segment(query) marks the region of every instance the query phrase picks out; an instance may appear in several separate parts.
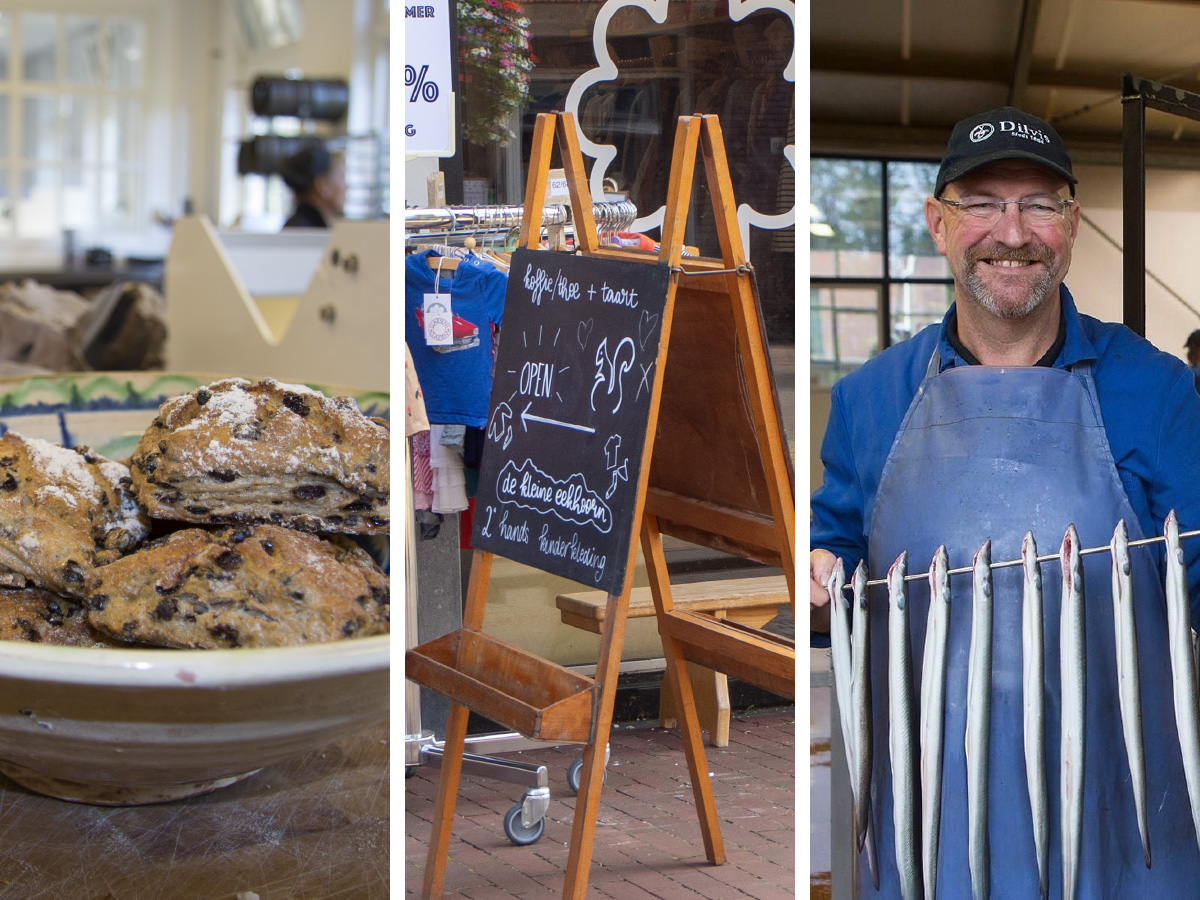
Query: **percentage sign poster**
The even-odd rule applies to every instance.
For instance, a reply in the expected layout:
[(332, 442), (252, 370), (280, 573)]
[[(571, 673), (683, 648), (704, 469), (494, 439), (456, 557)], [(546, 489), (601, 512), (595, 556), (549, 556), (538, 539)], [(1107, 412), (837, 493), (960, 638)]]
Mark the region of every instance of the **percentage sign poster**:
[(449, 0), (419, 0), (414, 5), (404, 4), (405, 29), (404, 85), (405, 115), (405, 154), (409, 156), (453, 156), (455, 151), (453, 128), (453, 106), (454, 96), (451, 72), (450, 13)]
[(513, 254), (477, 495), (473, 540), (475, 547), (614, 594), (622, 589), (634, 526), (633, 522), (652, 391), (659, 372), (658, 350), (669, 281), (669, 267), (521, 249)]

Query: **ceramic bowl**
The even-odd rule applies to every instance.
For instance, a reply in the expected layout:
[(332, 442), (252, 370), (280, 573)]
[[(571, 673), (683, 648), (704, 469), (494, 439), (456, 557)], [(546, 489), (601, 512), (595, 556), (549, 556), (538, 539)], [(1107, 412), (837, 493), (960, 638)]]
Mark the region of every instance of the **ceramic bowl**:
[(306, 647), (204, 651), (115, 649), (109, 650), (0, 642), (0, 772), (27, 788), (62, 799), (106, 805), (129, 805), (166, 801), (199, 794), (234, 783), (262, 768), (350, 735), (388, 717), (389, 641), (385, 635)]
[[(31, 790), (63, 799), (105, 805), (128, 805), (168, 801), (211, 791), (242, 779), (263, 768), (348, 736), (386, 719), (389, 711), (389, 639), (387, 635), (300, 647), (201, 651), (157, 649), (92, 649), (0, 641), (0, 772)], [(127, 457), (164, 398), (204, 385), (219, 376), (148, 373), (119, 374), (106, 373), (0, 380), (0, 427), (69, 445), (88, 444), (112, 459)], [(388, 416), (388, 396), (314, 384), (326, 394), (353, 395), (367, 414)]]

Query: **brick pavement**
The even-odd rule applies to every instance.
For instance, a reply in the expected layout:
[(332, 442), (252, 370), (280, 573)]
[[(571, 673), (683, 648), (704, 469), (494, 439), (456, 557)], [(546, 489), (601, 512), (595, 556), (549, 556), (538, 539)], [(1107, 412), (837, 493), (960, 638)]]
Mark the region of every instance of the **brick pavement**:
[[(710, 866), (706, 860), (679, 734), (645, 722), (613, 726), (608, 778), (601, 796), (588, 893), (595, 900), (779, 900), (795, 897), (795, 709), (786, 707), (737, 713), (732, 717), (729, 748), (705, 747), (728, 861), (723, 866)], [(521, 848), (509, 843), (502, 826), (502, 816), (523, 795), (520, 787), (464, 775), (460, 787), (443, 897), (478, 900), (550, 900), (561, 895), (575, 800), (566, 782), (566, 767), (579, 755), (579, 747), (564, 744), (504, 755), (548, 767), (552, 797), (544, 836), (535, 844)], [(421, 767), (406, 782), (405, 835), (405, 896), (418, 897), (421, 890), (439, 770)]]

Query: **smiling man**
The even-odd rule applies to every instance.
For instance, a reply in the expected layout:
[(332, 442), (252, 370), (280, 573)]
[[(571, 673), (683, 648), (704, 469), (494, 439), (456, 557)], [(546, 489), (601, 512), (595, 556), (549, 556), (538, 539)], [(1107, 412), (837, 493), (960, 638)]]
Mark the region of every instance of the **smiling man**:
[[(881, 579), (904, 551), (911, 573), (921, 573), (945, 544), (952, 569), (970, 567), (975, 552), (990, 539), (992, 563), (1020, 560), (1024, 534), (1032, 532), (1043, 556), (1054, 553), (1072, 523), (1084, 548), (1106, 546), (1122, 519), (1132, 540), (1161, 535), (1168, 512), (1176, 509), (1183, 530), (1200, 527), (1200, 403), (1188, 367), (1123, 327), (1081, 314), (1064, 284), (1080, 217), (1071, 158), (1048, 122), (1007, 106), (971, 117), (954, 127), (924, 217), (954, 276), (955, 300), (942, 322), (880, 354), (836, 385), (822, 452), (824, 482), (812, 499), (810, 574), (811, 628), (828, 632), (829, 608), (825, 585), (839, 557), (848, 571), (866, 559), (871, 579)], [(1078, 859), (1066, 858), (1079, 897), (1192, 896), (1200, 883), (1200, 861), (1177, 733), (1168, 653), (1161, 543), (1131, 550), (1152, 860), (1143, 853), (1118, 700), (1109, 553), (1085, 555), (1086, 633), (1084, 796)], [(1048, 808), (1040, 815), (1031, 812), (1023, 724), (1022, 573), (1019, 566), (993, 568), (993, 640), (987, 781), (986, 848), (970, 847), (965, 736), (972, 611), (971, 575), (952, 575), (945, 712), (941, 823), (937, 870), (923, 879), (943, 896), (972, 896), (971, 857), (995, 897), (1064, 896), (1061, 781), (1060, 565), (1049, 559), (1040, 563), (1044, 594), (1045, 738)], [(888, 736), (888, 597), (878, 587), (870, 593), (873, 767), (870, 814), (882, 897), (900, 896)], [(907, 585), (914, 680), (918, 698), (929, 595), (924, 578)], [(1200, 543), (1183, 542), (1191, 586), (1200, 583)], [(1048, 828), (1048, 865), (1040, 872), (1035, 841), (1035, 818)], [(899, 841), (921, 843), (920, 824), (902, 827)], [(859, 885), (871, 884), (862, 853)], [(1192, 618), (1200, 612), (1193, 590)]]

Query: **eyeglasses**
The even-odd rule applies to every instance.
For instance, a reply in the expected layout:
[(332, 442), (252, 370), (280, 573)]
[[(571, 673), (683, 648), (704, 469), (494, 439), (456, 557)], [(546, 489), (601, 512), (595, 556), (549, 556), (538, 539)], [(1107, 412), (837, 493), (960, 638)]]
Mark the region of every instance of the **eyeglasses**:
[(995, 224), (1001, 217), (1008, 205), (1016, 205), (1023, 220), (1032, 225), (1046, 225), (1062, 219), (1066, 210), (1075, 203), (1074, 199), (1041, 196), (1020, 200), (978, 200), (958, 201), (943, 197), (936, 198), (941, 202), (957, 209), (973, 220), (988, 224)]

